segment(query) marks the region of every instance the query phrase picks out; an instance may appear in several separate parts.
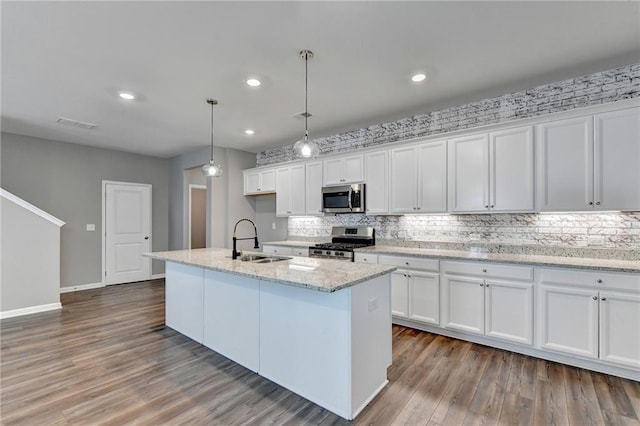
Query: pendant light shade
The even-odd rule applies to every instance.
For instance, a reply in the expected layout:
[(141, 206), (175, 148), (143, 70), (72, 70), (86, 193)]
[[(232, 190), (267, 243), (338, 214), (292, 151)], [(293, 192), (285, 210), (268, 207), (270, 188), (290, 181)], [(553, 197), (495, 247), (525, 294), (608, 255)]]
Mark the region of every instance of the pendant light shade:
[(305, 60), (305, 110), (304, 114), (305, 122), (305, 133), (303, 138), (295, 143), (293, 147), (295, 154), (298, 158), (314, 158), (318, 156), (319, 152), (318, 144), (308, 138), (308, 117), (312, 115), (308, 111), (308, 60), (313, 58), (313, 53), (309, 50), (302, 50), (299, 54), (300, 58)]
[(222, 166), (214, 161), (213, 148), (214, 141), (213, 112), (213, 107), (218, 104), (218, 101), (214, 99), (207, 99), (206, 101), (211, 107), (211, 137), (210, 154), (210, 158), (209, 162), (202, 167), (202, 172), (204, 176), (213, 177), (218, 177), (222, 176), (223, 172)]

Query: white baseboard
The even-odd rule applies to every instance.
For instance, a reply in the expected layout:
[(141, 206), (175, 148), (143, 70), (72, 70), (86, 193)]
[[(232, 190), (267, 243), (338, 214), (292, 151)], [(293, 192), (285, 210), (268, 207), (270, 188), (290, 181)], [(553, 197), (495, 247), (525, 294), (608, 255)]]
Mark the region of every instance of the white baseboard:
[(105, 286), (105, 284), (101, 283), (90, 283), (88, 284), (79, 285), (75, 286), (71, 286), (61, 287), (60, 289), (60, 293), (65, 293), (79, 291), (92, 289), (96, 288), (100, 288)]
[(165, 273), (162, 273), (158, 274), (153, 274), (151, 278), (152, 280), (159, 279), (164, 279), (165, 277)]
[(31, 314), (61, 309), (63, 307), (59, 301), (58, 303), (54, 303), (23, 308), (6, 311), (0, 312), (0, 319), (4, 319), (14, 317)]

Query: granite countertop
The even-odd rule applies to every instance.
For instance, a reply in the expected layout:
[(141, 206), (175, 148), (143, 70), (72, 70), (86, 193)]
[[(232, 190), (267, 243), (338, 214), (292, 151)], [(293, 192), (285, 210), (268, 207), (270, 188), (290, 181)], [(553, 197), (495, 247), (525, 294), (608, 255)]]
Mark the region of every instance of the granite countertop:
[(523, 264), (537, 266), (561, 267), (600, 270), (612, 272), (640, 272), (640, 260), (624, 259), (605, 259), (584, 257), (556, 256), (535, 254), (509, 253), (502, 252), (498, 253), (479, 250), (453, 250), (420, 248), (378, 245), (354, 250), (363, 253), (397, 255), (436, 258), (442, 260), (470, 260), (474, 261)]
[[(349, 287), (393, 271), (397, 267), (382, 265), (373, 265), (348, 262), (341, 260), (334, 260), (300, 257), (292, 257), (288, 260), (261, 264), (231, 259), (231, 249), (208, 248), (204, 249), (184, 250), (146, 253), (149, 258), (199, 267), (217, 271), (294, 286), (307, 288), (324, 292), (332, 292)], [(244, 254), (263, 254), (257, 253), (245, 252)]]

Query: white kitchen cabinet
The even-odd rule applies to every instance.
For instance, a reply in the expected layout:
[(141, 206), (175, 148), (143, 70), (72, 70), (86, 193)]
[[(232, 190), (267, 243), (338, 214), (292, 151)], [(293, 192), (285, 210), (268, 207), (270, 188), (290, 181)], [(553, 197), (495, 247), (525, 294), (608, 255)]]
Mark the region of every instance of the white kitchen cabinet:
[(305, 209), (306, 215), (323, 215), (322, 206), (323, 167), (323, 163), (320, 161), (315, 162), (308, 162), (305, 166), (305, 184), (306, 188), (305, 193)]
[(629, 108), (621, 110), (540, 124), (537, 145), (539, 163), (538, 180), (540, 211), (636, 210), (640, 209), (640, 116), (640, 108)]
[(397, 318), (407, 319), (422, 323), (436, 325), (440, 325), (440, 293), (439, 264), (438, 260), (403, 256), (379, 255), (377, 263), (402, 267), (392, 273), (391, 283), (392, 289), (392, 315)]
[(594, 271), (554, 269), (539, 269), (538, 274), (538, 282), (537, 347), (541, 349), (593, 359), (597, 359), (605, 363), (627, 367), (640, 368), (640, 335), (639, 331), (640, 317), (640, 274), (619, 274)]
[(389, 169), (388, 160), (389, 156), (388, 151), (383, 151), (373, 152), (364, 155), (366, 192), (366, 214), (383, 214), (388, 213), (389, 191)]
[(447, 211), (447, 154), (446, 141), (437, 141), (424, 144), (397, 148), (390, 151), (390, 213), (441, 213)]
[(342, 157), (324, 160), (323, 165), (323, 178), (325, 186), (350, 184), (353, 183), (359, 183), (364, 181), (364, 162), (363, 155), (351, 155)]
[(533, 269), (529, 267), (471, 262), (442, 262), (442, 315), (443, 327), (527, 345), (533, 345)]
[(276, 169), (276, 216), (283, 217), (281, 216), (305, 215), (305, 207), (306, 203), (305, 190), (305, 164), (299, 164), (291, 166)]
[(260, 169), (243, 170), (244, 182), (244, 195), (252, 195), (270, 193), (274, 193), (276, 189), (275, 182), (275, 169), (260, 170)]
[(534, 212), (534, 149), (533, 128), (529, 126), (467, 136), (449, 140), (449, 190), (451, 212), (458, 213), (516, 212)]
[(196, 268), (167, 261), (166, 265), (165, 294), (165, 322), (167, 326), (175, 330), (199, 343), (203, 343), (203, 305), (204, 283), (204, 273), (202, 268)]
[(359, 263), (364, 263), (377, 264), (378, 262), (378, 256), (374, 254), (355, 252), (354, 255), (354, 262)]
[(263, 253), (268, 254), (274, 254), (278, 255), (289, 256), (293, 254), (293, 251), (291, 247), (282, 246), (270, 245), (263, 245), (262, 249)]

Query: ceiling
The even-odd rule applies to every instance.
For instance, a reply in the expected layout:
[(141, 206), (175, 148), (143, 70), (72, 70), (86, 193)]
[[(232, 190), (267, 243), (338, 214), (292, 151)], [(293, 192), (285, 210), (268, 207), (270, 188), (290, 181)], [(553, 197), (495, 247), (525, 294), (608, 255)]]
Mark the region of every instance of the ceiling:
[[(292, 2), (95, 2), (1, 2), (2, 131), (168, 158), (210, 144), (210, 108), (205, 99), (212, 96), (220, 102), (215, 111), (215, 145), (255, 152), (291, 144), (304, 134), (304, 120), (293, 117), (304, 110), (304, 61), (297, 56), (301, 49), (311, 49), (316, 56), (309, 62), (309, 130), (313, 139), (552, 82), (640, 61), (640, 2)], [(57, 124), (59, 116), (98, 125), (91, 130)], [(410, 81), (411, 74), (424, 70), (429, 78), (419, 85)], [(132, 90), (139, 98), (125, 102), (117, 96), (119, 90)], [(244, 84), (248, 76), (258, 76), (263, 84), (255, 89)], [(253, 136), (243, 134), (248, 127), (256, 130)]]

